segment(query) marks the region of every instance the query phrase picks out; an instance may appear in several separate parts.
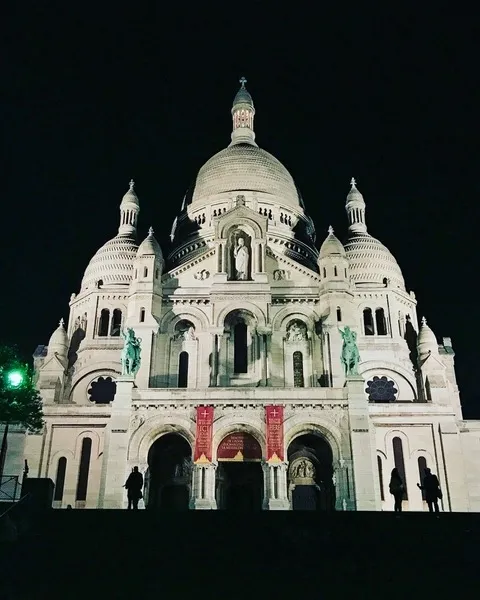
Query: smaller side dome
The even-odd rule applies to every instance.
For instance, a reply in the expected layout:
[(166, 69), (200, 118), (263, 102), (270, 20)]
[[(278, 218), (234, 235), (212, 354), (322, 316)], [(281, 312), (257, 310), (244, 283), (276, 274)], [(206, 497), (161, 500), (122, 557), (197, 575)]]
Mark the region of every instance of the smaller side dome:
[(338, 238), (334, 235), (334, 231), (331, 225), (328, 230), (328, 235), (322, 245), (319, 252), (319, 258), (320, 260), (329, 256), (337, 256), (346, 257), (346, 253), (345, 249), (343, 245)]
[(417, 344), (418, 354), (421, 360), (425, 359), (431, 354), (438, 354), (438, 343), (435, 335), (431, 328), (427, 324), (426, 318), (422, 316), (421, 328), (417, 340)]
[(154, 236), (154, 232), (152, 226), (149, 229), (148, 235), (145, 239), (140, 245), (138, 249), (137, 256), (138, 257), (153, 255), (159, 260), (163, 263), (163, 254), (160, 246), (158, 242)]
[(59, 325), (56, 330), (52, 333), (48, 345), (48, 352), (47, 356), (52, 356), (56, 354), (62, 357), (66, 357), (68, 350), (68, 339), (66, 331), (64, 327), (64, 322), (63, 318), (59, 321)]
[(134, 187), (135, 183), (134, 183), (133, 178), (129, 183), (129, 190), (125, 194), (122, 199), (120, 206), (125, 208), (125, 205), (130, 205), (139, 208), (140, 206), (138, 197), (135, 192)]

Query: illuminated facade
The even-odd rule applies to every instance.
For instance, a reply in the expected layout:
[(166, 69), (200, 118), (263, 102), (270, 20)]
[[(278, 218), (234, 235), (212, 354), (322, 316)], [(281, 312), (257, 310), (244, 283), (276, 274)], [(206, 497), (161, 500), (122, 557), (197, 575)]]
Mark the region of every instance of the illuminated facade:
[[(391, 510), (394, 504), (388, 491), (390, 470), (396, 465), (407, 482), (404, 510), (425, 510), (422, 494), (416, 485), (426, 464), (438, 475), (444, 493), (443, 510), (480, 511), (480, 423), (463, 421), (450, 338), (439, 344), (425, 321), (417, 322), (415, 294), (406, 289), (401, 269), (388, 249), (368, 232), (365, 201), (353, 179), (346, 200), (348, 236), (343, 245), (331, 229), (317, 251), (315, 228), (290, 173), (276, 158), (256, 145), (254, 130), (255, 107), (243, 81), (232, 106), (232, 142), (203, 165), (172, 226), (170, 254), (165, 258), (152, 230), (139, 246), (135, 240), (140, 204), (132, 182), (121, 203), (119, 233), (98, 250), (86, 269), (79, 293), (71, 296), (68, 324), (58, 326), (46, 347), (40, 346), (34, 356), (38, 386), (44, 400), (46, 426), (41, 435), (20, 435), (32, 476), (50, 477), (56, 482), (55, 506), (119, 508), (127, 503), (123, 484), (135, 464), (145, 475), (144, 503), (151, 509), (282, 509)], [(141, 340), (141, 366), (134, 379), (121, 375), (122, 331), (129, 326)], [(356, 331), (359, 356), (358, 375), (346, 378), (341, 360), (343, 327)], [(22, 469), (23, 450), (12, 453), (9, 471)]]

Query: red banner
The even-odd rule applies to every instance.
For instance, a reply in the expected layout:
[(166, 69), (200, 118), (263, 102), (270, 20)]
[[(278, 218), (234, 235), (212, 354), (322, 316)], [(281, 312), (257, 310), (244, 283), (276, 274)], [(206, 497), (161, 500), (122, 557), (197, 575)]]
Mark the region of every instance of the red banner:
[(267, 461), (272, 462), (282, 462), (284, 459), (284, 437), (283, 422), (284, 410), (282, 406), (272, 406), (266, 406), (266, 421), (267, 443)]
[(196, 432), (194, 462), (197, 463), (209, 463), (212, 459), (212, 434), (213, 426), (214, 406), (197, 406)]

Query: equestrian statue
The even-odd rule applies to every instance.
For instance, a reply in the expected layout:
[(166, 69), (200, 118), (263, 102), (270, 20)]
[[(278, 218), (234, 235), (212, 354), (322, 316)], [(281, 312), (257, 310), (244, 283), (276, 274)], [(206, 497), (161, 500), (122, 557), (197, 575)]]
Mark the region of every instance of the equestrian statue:
[(121, 357), (122, 375), (127, 376), (135, 376), (140, 368), (141, 358), (141, 339), (136, 337), (133, 328), (127, 328), (126, 331), (122, 331), (121, 334), (124, 341), (124, 345)]

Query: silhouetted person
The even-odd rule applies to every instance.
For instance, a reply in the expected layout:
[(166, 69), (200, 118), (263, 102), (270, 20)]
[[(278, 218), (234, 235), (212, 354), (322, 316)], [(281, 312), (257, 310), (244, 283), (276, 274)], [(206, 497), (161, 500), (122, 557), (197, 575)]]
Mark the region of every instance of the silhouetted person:
[(142, 474), (138, 471), (138, 467), (136, 465), (127, 479), (127, 480), (124, 486), (127, 490), (128, 504), (128, 509), (138, 510), (138, 501), (142, 498), (143, 478)]
[(391, 473), (391, 477), (389, 487), (390, 492), (394, 497), (394, 512), (402, 512), (402, 503), (405, 489), (404, 484), (400, 475), (397, 468), (394, 468)]
[(66, 509), (71, 510), (72, 509), (72, 505), (70, 504), (69, 503), (66, 507)]
[(424, 471), (425, 474), (422, 485), (417, 484), (418, 488), (425, 492), (425, 498), (430, 512), (439, 512), (438, 499), (442, 498), (439, 481), (436, 475), (432, 474), (430, 468), (425, 468)]

